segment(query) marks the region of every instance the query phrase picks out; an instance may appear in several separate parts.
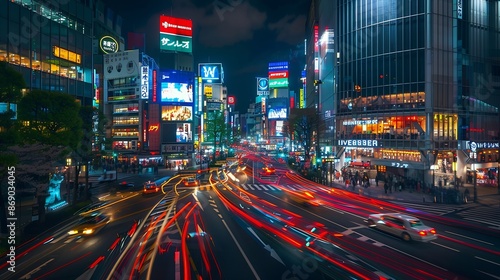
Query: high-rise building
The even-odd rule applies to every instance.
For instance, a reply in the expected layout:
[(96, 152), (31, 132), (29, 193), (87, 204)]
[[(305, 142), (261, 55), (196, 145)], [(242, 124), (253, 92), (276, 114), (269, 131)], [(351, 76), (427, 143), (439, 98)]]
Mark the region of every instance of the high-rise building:
[[(311, 11), (318, 19), (309, 21), (312, 26), (318, 26), (318, 38), (332, 31), (334, 40), (323, 53), (323, 43), (308, 44), (319, 53), (317, 80), (323, 81), (317, 86), (322, 101), (324, 95), (331, 95), (331, 109), (323, 107), (321, 111), (323, 116), (330, 109), (334, 121), (332, 131), (322, 131), (333, 139), (333, 153), (338, 162), (335, 167), (339, 169), (354, 162), (368, 161), (377, 168), (378, 174), (390, 174), (416, 180), (424, 178), (426, 183), (437, 185), (450, 185), (457, 178), (470, 181), (472, 171), (484, 174), (498, 172), (500, 119), (498, 108), (500, 104), (499, 82), (500, 78), (500, 25), (499, 14), (500, 2), (496, 1), (350, 1), (339, 0), (335, 1), (312, 1), (319, 7), (325, 2), (333, 2), (330, 11), (334, 22), (322, 24), (322, 14)], [(327, 59), (334, 58), (335, 63), (328, 64), (325, 60), (325, 54)], [(306, 83), (313, 84), (309, 72)], [(330, 85), (324, 82), (327, 78), (334, 82)], [(315, 69), (311, 64), (307, 69)]]
[(28, 89), (38, 89), (68, 93), (75, 96), (85, 106), (93, 104), (94, 92), (93, 84), (92, 29), (92, 7), (88, 5), (86, 1), (73, 1), (67, 2), (63, 5), (58, 1), (16, 1), (0, 1), (0, 31), (2, 35), (0, 39), (0, 60), (9, 62), (13, 68), (22, 74), (26, 82)]

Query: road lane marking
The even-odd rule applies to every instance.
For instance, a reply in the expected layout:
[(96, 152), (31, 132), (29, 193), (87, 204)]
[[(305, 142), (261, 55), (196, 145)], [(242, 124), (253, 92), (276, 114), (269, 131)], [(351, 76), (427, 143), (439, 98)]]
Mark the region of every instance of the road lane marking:
[(485, 272), (480, 270), (475, 270), (477, 271), (487, 275), (493, 278), (500, 279), (500, 277), (496, 275), (494, 275), (490, 273)]
[(500, 264), (486, 259), (476, 256), (475, 257), (475, 258), (488, 262), (492, 264), (494, 264), (498, 266), (500, 266)]
[(477, 239), (467, 236), (452, 232), (448, 231), (444, 231), (447, 233), (454, 235), (459, 236), (463, 238), (467, 238), (475, 241), (484, 243), (490, 245), (494, 245), (496, 244), (491, 243), (481, 240)]
[(32, 275), (41, 270), (42, 267), (46, 266), (46, 265), (54, 260), (54, 258), (52, 258), (31, 271), (20, 278), (21, 279), (30, 279)]
[(246, 262), (250, 268), (256, 279), (260, 280), (261, 279), (257, 273), (255, 269), (244, 252), (234, 235), (224, 220), (222, 220), (222, 222), (230, 234), (233, 240), (237, 246), (240, 252), (243, 256)]
[(460, 252), (460, 250), (449, 247), (435, 242), (430, 241), (432, 242), (429, 242), (435, 245), (441, 246), (442, 247), (456, 252)]

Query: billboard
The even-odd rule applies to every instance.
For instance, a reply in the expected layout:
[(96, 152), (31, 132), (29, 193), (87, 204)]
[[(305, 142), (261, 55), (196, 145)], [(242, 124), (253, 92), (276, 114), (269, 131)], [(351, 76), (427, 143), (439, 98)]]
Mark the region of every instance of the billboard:
[(269, 81), (269, 87), (272, 88), (283, 88), (288, 87), (288, 79), (286, 78), (279, 78), (277, 79), (273, 79)]
[(286, 119), (287, 117), (287, 108), (272, 108), (268, 110), (268, 119)]
[(284, 61), (286, 62), (271, 62), (268, 64), (268, 68), (269, 72), (279, 71), (283, 71), (284, 70), (288, 71), (288, 62)]
[(202, 63), (198, 64), (198, 74), (201, 79), (202, 79), (204, 83), (223, 83), (223, 71), (222, 64), (220, 63)]
[(228, 105), (234, 105), (235, 103), (235, 97), (233, 96), (229, 96), (228, 95), (227, 100)]
[(288, 78), (288, 71), (277, 71), (273, 72), (269, 72), (268, 77), (269, 75), (269, 79), (286, 78)]
[(162, 106), (161, 113), (161, 117), (162, 121), (192, 121), (193, 114), (191, 106)]
[(193, 103), (194, 94), (193, 93), (193, 84), (182, 83), (166, 82), (162, 82), (160, 87), (161, 89), (161, 96), (160, 101), (170, 103)]
[(192, 21), (188, 19), (183, 19), (160, 15), (160, 50), (167, 51), (183, 52), (192, 53)]
[(257, 95), (269, 95), (269, 81), (267, 77), (257, 77)]
[(192, 142), (192, 133), (191, 124), (189, 123), (178, 123), (176, 129), (176, 141), (177, 143), (181, 143)]
[(137, 78), (140, 74), (139, 59), (139, 50), (130, 50), (128, 51), (106, 54), (104, 56), (104, 79), (111, 79), (131, 77), (136, 76)]
[(141, 69), (141, 99), (149, 99), (149, 67), (147, 66), (142, 66)]

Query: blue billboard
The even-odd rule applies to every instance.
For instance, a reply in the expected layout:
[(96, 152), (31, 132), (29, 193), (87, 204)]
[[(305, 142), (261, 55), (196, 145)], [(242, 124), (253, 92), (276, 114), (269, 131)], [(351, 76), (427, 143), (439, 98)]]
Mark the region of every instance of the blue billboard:
[(172, 70), (165, 70), (160, 72), (158, 79), (158, 85), (160, 92), (160, 102), (164, 103), (177, 104), (188, 103), (192, 104), (194, 101), (194, 89), (193, 91), (195, 75), (195, 72)]
[(220, 63), (200, 63), (198, 66), (198, 74), (201, 78), (204, 83), (223, 83), (223, 77), (224, 79), (222, 64)]

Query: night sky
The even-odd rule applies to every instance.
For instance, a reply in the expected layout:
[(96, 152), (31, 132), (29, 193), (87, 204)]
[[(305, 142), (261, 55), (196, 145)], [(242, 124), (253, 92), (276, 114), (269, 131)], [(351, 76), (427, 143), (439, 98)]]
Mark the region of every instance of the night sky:
[(128, 32), (135, 32), (146, 33), (146, 53), (155, 58), (154, 54), (158, 52), (159, 46), (158, 35), (159, 15), (162, 14), (175, 17), (192, 19), (193, 23), (193, 50), (195, 69), (200, 62), (222, 63), (225, 71), (225, 84), (228, 88), (228, 94), (236, 96), (236, 109), (243, 113), (248, 108), (248, 104), (254, 101), (256, 94), (256, 77), (267, 76), (267, 70), (268, 62), (287, 60), (291, 53), (301, 51), (298, 45), (304, 42), (306, 16), (309, 9), (310, 1), (306, 0), (291, 1), (279, 0), (219, 0), (215, 1), (189, 0), (154, 1), (104, 0), (113, 10), (123, 18), (123, 26), (122, 35), (126, 38)]

